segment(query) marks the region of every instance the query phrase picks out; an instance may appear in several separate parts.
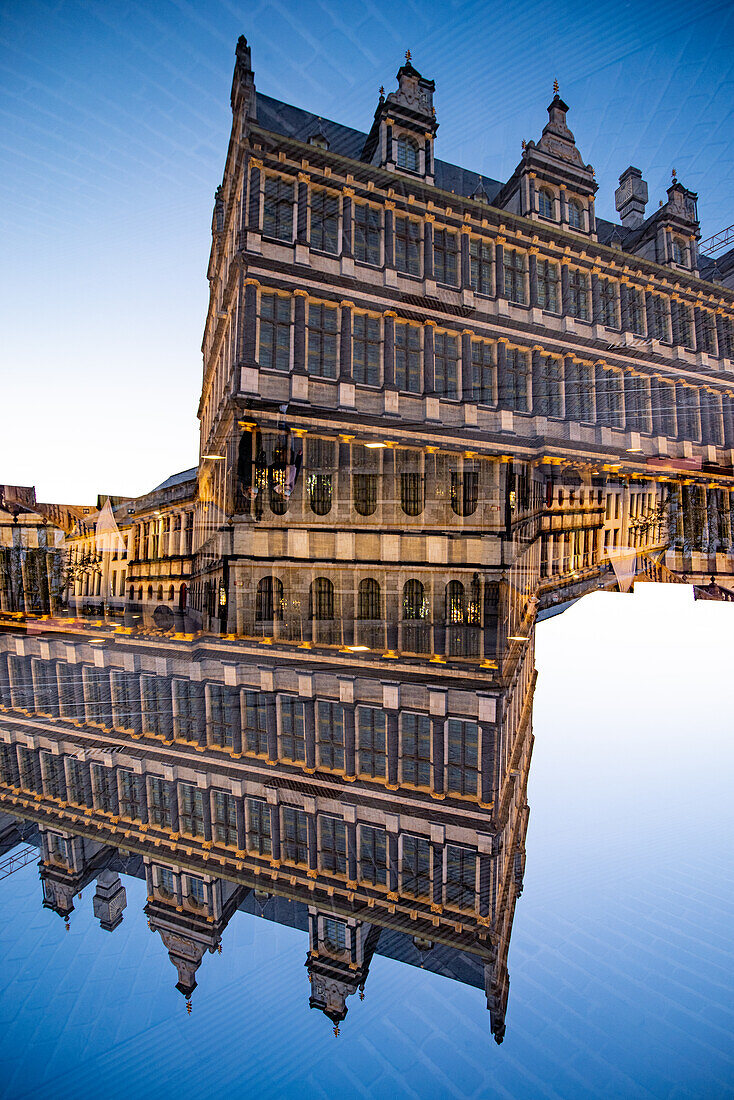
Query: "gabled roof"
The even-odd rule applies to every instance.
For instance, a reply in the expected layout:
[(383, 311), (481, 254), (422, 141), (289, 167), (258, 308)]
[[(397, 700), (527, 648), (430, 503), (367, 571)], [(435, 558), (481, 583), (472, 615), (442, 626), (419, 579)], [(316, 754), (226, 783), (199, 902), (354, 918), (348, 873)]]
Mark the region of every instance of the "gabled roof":
[(195, 480), (197, 475), (197, 467), (195, 467), (172, 475), (163, 482), (154, 488), (151, 492), (156, 492), (179, 485), (191, 480)]

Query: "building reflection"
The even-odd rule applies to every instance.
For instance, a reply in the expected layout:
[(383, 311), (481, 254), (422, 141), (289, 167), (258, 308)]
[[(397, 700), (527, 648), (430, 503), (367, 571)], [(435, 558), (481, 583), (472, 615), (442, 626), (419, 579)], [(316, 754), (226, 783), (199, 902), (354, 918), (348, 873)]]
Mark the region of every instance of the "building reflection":
[(93, 635), (87, 627), (33, 633), (21, 626), (0, 636), (0, 840), (6, 853), (23, 840), (39, 848), (43, 904), (69, 923), (81, 892), (94, 886), (93, 911), (109, 932), (119, 926), (127, 902), (122, 873), (146, 879), (148, 924), (160, 937), (175, 969), (176, 984), (189, 1005), (205, 955), (220, 949), (223, 932), (238, 910), (300, 928), (308, 937), (309, 1004), (329, 1016), (337, 1035), (354, 994), (363, 995), (373, 957), (382, 954), (485, 989), (492, 1034), (502, 1041), (508, 989), (507, 956), (515, 904), (522, 888), (528, 815), (526, 788), (532, 743), (531, 714), (534, 679), (532, 637), (500, 675), (484, 669), (481, 676), (424, 658), (411, 661), (336, 652), (321, 660), (318, 651), (214, 638), (192, 640), (133, 635)]

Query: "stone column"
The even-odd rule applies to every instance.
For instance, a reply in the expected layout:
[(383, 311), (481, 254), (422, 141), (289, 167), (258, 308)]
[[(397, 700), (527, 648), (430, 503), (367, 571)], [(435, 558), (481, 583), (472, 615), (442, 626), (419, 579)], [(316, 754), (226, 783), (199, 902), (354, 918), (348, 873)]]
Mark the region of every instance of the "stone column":
[(485, 721), (480, 721), (479, 726), (480, 752), (480, 801), (486, 805), (494, 802), (498, 792), (497, 757), (496, 749), (497, 731), (495, 726)]
[(279, 863), (281, 859), (281, 839), (280, 818), (279, 805), (277, 801), (269, 806), (271, 818), (271, 851), (273, 860)]
[(434, 360), (434, 329), (437, 323), (431, 320), (425, 320), (424, 325), (423, 353), (424, 369), (424, 393), (427, 395), (433, 395), (435, 391)]
[(346, 703), (343, 705), (344, 717), (345, 766), (345, 773), (348, 778), (352, 778), (356, 776), (356, 748), (355, 725), (355, 708), (354, 704)]
[(490, 853), (485, 851), (479, 851), (479, 914), (480, 918), (491, 918), (491, 892), (492, 870), (492, 857)]
[(576, 422), (580, 420), (581, 408), (579, 388), (580, 374), (574, 356), (564, 356), (565, 400), (565, 419)]
[(444, 752), (445, 708), (446, 704), (444, 699), (444, 714), (431, 714), (431, 729), (433, 764), (433, 787), (436, 794), (442, 796), (445, 792), (445, 756)]
[(498, 404), (500, 408), (507, 409), (511, 409), (512, 407), (507, 377), (506, 361), (507, 341), (501, 338), (497, 343), (497, 371), (498, 393)]
[(257, 231), (260, 231), (260, 206), (261, 184), (260, 162), (253, 158), (250, 163), (251, 164), (250, 175), (250, 187), (248, 209), (248, 229)]
[(171, 822), (171, 829), (173, 833), (178, 833), (180, 828), (179, 813), (179, 799), (178, 784), (175, 780), (169, 782), (169, 790), (168, 788)]
[(460, 241), (460, 289), (471, 289), (471, 266), (470, 243), (470, 230), (468, 226), (462, 226)]
[(348, 382), (352, 380), (352, 321), (354, 304), (350, 301), (344, 299), (341, 303), (340, 351), (339, 362), (339, 380)]
[(246, 829), (244, 805), (244, 798), (238, 795), (235, 800), (236, 820), (237, 848), (238, 852), (244, 852), (246, 848)]
[(308, 185), (309, 177), (303, 173), (299, 173), (298, 180), (297, 217), (297, 222), (296, 243), (303, 245), (308, 246)]
[(396, 312), (388, 309), (384, 314), (383, 341), (383, 356), (384, 388), (394, 388), (395, 384), (395, 324)]
[(531, 307), (538, 307), (538, 287), (537, 264), (537, 250), (531, 249), (528, 258), (529, 287), (530, 295), (530, 303)]
[(496, 298), (506, 298), (504, 282), (504, 251), (505, 237), (497, 236), (495, 244), (495, 280)]
[[(388, 573), (385, 580), (385, 608), (387, 632), (387, 646), (388, 650), (395, 652), (399, 649), (400, 596), (398, 588), (398, 577), (393, 573)], [(385, 452), (385, 458), (389, 453), (393, 457), (390, 452)]]
[(202, 789), (203, 816), (203, 822), (204, 838), (205, 842), (211, 843), (213, 838), (212, 825), (211, 796), (209, 789)]
[(532, 411), (533, 415), (547, 415), (547, 395), (544, 391), (542, 372), (542, 349), (534, 347), (532, 351)]
[(294, 291), (295, 300), (294, 321), (294, 373), (301, 374), (306, 374), (306, 311), (307, 291), (298, 289)]
[(431, 848), (433, 869), (432, 894), (432, 907), (436, 907), (440, 910), (443, 904), (444, 868), (443, 867), (443, 845), (432, 841)]
[(620, 319), (622, 332), (629, 331), (630, 327), (629, 292), (629, 288), (627, 283), (623, 281), (620, 284)]
[(350, 883), (356, 883), (357, 877), (357, 862), (358, 858), (357, 841), (357, 827), (355, 821), (345, 821), (346, 833), (347, 861), (347, 876)]
[(591, 277), (592, 313), (592, 318), (595, 323), (600, 324), (602, 320), (602, 315), (601, 294), (598, 273), (592, 270)]
[(266, 721), (268, 754), (268, 763), (277, 763), (278, 757), (277, 711), (277, 695), (273, 692), (265, 692), (265, 699)]
[(135, 776), (138, 798), (140, 809), (140, 816), (141, 824), (147, 825), (149, 821), (149, 812), (147, 790), (147, 777), (145, 773)]
[(568, 265), (565, 263), (561, 263), (561, 314), (564, 316), (568, 315), (570, 300), (570, 277)]
[(243, 329), (243, 338), (242, 342), (245, 364), (250, 365), (256, 362), (257, 307), (257, 299), (259, 284), (258, 280), (249, 278), (245, 282)]
[(313, 811), (307, 813), (307, 837), (308, 859), (308, 871), (310, 876), (317, 874), (318, 864), (317, 814)]
[(315, 703), (313, 698), (303, 698), (304, 713), (305, 751), (306, 758), (305, 765), (307, 770), (315, 770), (316, 766), (316, 733), (315, 710)]
[(433, 223), (434, 219), (433, 215), (427, 215), (424, 224), (424, 279), (433, 279), (434, 275), (433, 254)]
[(386, 268), (395, 268), (395, 247), (394, 216), (395, 203), (388, 200), (385, 203), (384, 239), (385, 263)]
[(399, 758), (398, 710), (387, 710), (387, 736), (386, 740), (387, 758), (387, 785), (389, 789), (397, 789), (399, 783), (398, 764)]
[(388, 881), (388, 889), (391, 894), (397, 895), (399, 887), (398, 835), (395, 831), (389, 830), (387, 834)]
[(472, 331), (468, 329), (463, 329), (461, 337), (461, 363), (462, 399), (466, 402), (471, 402), (474, 398), (474, 386), (472, 356), (472, 348), (471, 343)]
[(353, 254), (352, 247), (352, 231), (353, 199), (354, 191), (349, 188), (345, 188), (343, 192), (342, 209), (342, 226), (341, 253), (343, 258), (351, 258)]

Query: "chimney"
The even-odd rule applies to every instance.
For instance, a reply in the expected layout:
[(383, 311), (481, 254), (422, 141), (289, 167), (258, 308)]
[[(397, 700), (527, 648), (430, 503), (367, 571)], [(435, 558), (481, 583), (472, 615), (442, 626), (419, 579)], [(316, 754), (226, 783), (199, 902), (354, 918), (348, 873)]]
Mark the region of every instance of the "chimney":
[(648, 185), (642, 178), (641, 171), (635, 167), (629, 166), (619, 178), (619, 186), (615, 192), (615, 206), (620, 215), (622, 225), (626, 228), (638, 228), (644, 221), (645, 206), (648, 200)]

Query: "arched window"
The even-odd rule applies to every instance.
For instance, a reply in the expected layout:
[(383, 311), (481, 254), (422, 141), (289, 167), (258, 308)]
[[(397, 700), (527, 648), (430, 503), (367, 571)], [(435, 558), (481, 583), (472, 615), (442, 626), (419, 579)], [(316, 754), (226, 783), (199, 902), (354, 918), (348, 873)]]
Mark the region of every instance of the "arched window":
[(684, 242), (679, 238), (674, 238), (672, 242), (672, 256), (673, 262), (682, 266), (685, 264), (685, 259), (686, 251)]
[(175, 593), (174, 586), (170, 585), (168, 593), (168, 601), (172, 603), (175, 597)]
[(187, 588), (186, 584), (181, 584), (179, 591), (179, 606), (181, 610), (185, 610), (187, 603)]
[(429, 652), (430, 633), (429, 616), (429, 607), (423, 584), (418, 579), (411, 579), (406, 582), (403, 587), (402, 609), (403, 627), (403, 649), (411, 652), (422, 653)]
[(397, 166), (417, 173), (419, 167), (419, 155), (418, 146), (416, 142), (410, 138), (402, 136), (398, 138), (397, 147)]
[(147, 596), (148, 600), (152, 600), (153, 596), (153, 589), (152, 585), (149, 585), (147, 589)]
[(544, 188), (539, 191), (539, 213), (541, 217), (552, 220), (554, 216), (554, 196), (548, 189)]
[(256, 602), (255, 621), (261, 623), (276, 620), (280, 621), (283, 617), (283, 585), (278, 577), (266, 576), (259, 581), (256, 594)]
[(159, 585), (157, 591), (156, 597), (158, 603), (163, 601), (163, 586)]
[(568, 223), (571, 228), (580, 229), (582, 225), (582, 211), (581, 204), (576, 200), (571, 199), (568, 204)]
[(358, 608), (357, 617), (361, 620), (372, 620), (381, 618), (381, 594), (379, 582), (373, 578), (368, 578), (360, 581), (358, 592)]
[(465, 620), (464, 593), (464, 585), (459, 581), (455, 580), (448, 583), (445, 590), (445, 613), (447, 625), (454, 625), (463, 624)]
[(129, 597), (130, 601), (134, 601), (134, 587), (130, 587), (129, 593)]
[(445, 618), (447, 633), (447, 656), (460, 657), (479, 656), (480, 597), (480, 582), (477, 574), (470, 584), (468, 596), (462, 582), (455, 580), (448, 583), (445, 590)]
[(462, 470), (451, 471), (450, 499), (453, 512), (459, 516), (470, 516), (475, 512), (478, 505), (479, 471), (476, 467), (472, 468), (471, 464), (467, 462)]
[(138, 590), (138, 601), (142, 603), (143, 597), (143, 589), (141, 585)]
[(317, 515), (322, 516), (330, 512), (332, 504), (332, 474), (313, 473), (308, 476), (309, 497), (311, 510)]
[(309, 614), (311, 618), (320, 621), (326, 621), (334, 619), (334, 590), (332, 582), (328, 578), (318, 577), (312, 583), (309, 590)]

